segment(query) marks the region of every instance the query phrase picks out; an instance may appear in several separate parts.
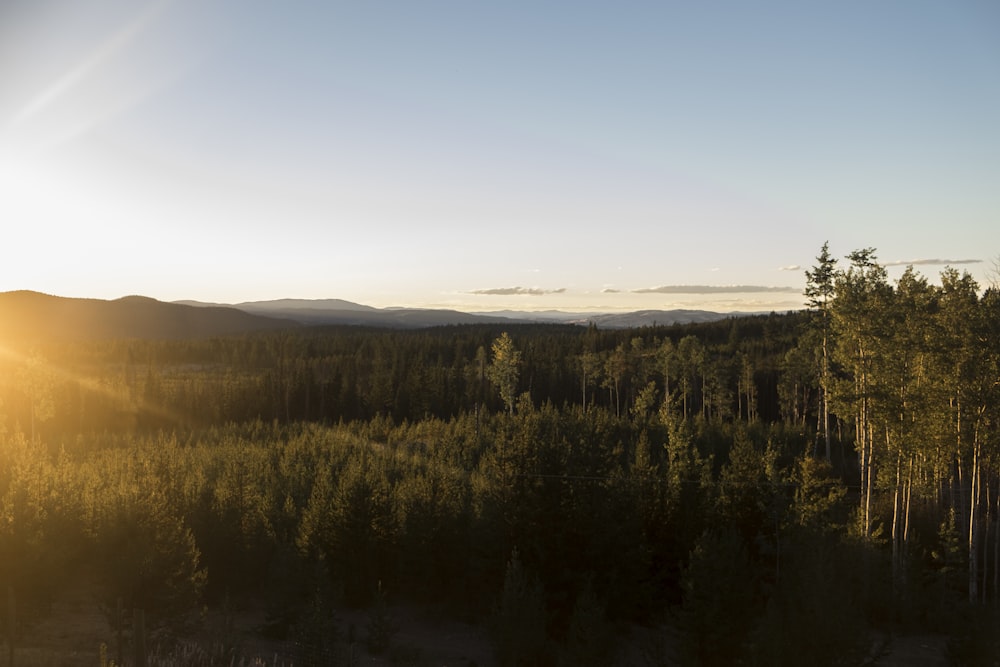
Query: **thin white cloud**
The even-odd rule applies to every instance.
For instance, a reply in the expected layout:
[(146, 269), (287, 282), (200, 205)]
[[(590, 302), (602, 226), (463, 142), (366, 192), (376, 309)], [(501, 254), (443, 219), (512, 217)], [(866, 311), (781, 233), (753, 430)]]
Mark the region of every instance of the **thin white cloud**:
[(778, 271), (797, 271), (801, 270), (801, 266), (796, 264), (786, 265), (788, 266), (779, 267)]
[(983, 263), (982, 259), (938, 259), (924, 259), (900, 260), (889, 262), (884, 262), (882, 266), (937, 265), (949, 265), (970, 264)]
[(496, 288), (473, 290), (467, 293), (478, 295), (501, 296), (519, 296), (523, 295), (532, 296), (539, 296), (549, 294), (560, 294), (565, 292), (566, 288), (561, 288), (549, 290), (538, 288), (529, 288), (518, 286), (513, 287)]
[(656, 287), (633, 289), (631, 293), (680, 294), (720, 294), (743, 293), (770, 293), (774, 292), (787, 293), (801, 292), (801, 288), (778, 286), (732, 285), (666, 285)]
[(608, 287), (601, 290), (601, 293), (606, 294), (614, 294), (621, 293), (621, 290), (613, 288)]

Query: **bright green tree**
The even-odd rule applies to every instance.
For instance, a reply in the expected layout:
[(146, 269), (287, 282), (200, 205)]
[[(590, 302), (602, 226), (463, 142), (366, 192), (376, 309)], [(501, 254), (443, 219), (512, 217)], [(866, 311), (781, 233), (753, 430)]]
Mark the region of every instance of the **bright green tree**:
[(497, 388), (509, 414), (513, 414), (516, 400), (522, 355), (520, 351), (515, 348), (513, 341), (507, 332), (503, 332), (492, 344), (492, 359), (487, 369), (487, 376)]

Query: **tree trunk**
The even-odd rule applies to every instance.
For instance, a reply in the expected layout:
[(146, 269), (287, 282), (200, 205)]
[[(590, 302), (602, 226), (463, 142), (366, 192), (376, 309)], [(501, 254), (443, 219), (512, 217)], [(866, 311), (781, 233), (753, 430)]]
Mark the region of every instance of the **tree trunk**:
[(829, 424), (828, 371), (829, 367), (828, 356), (828, 343), (826, 334), (824, 333), (822, 346), (823, 354), (823, 364), (821, 386), (820, 388), (822, 404), (822, 418), (825, 443), (825, 453), (827, 462), (831, 462), (831, 438)]
[[(902, 530), (901, 513), (903, 496), (902, 491), (902, 458), (901, 453), (897, 453), (896, 476), (893, 497), (892, 540), (892, 560), (893, 588), (898, 589), (900, 572), (901, 534)], [(887, 427), (886, 432), (887, 446), (889, 438), (889, 431)]]
[(968, 582), (969, 586), (969, 599), (970, 603), (978, 602), (978, 532), (977, 519), (980, 491), (979, 487), (980, 481), (979, 445), (977, 441), (973, 448), (972, 470), (970, 475), (971, 483), (969, 506), (968, 560), (969, 576)]
[(909, 535), (911, 508), (912, 491), (914, 464), (914, 456), (911, 455), (909, 461), (909, 468), (906, 482), (905, 499), (904, 524), (903, 533), (904, 559), (907, 556)]
[[(994, 596), (993, 600), (995, 605), (1000, 604), (1000, 535), (998, 531), (994, 531), (994, 573), (993, 586)], [(995, 493), (994, 508), (994, 516), (1000, 518), (1000, 493)]]
[(979, 588), (984, 603), (987, 597), (989, 569), (988, 553), (990, 537), (991, 506), (990, 495), (990, 489), (989, 476), (986, 477), (984, 491), (984, 499), (982, 506), (985, 513), (982, 524), (983, 528), (981, 543), (983, 546), (983, 551), (981, 579)]
[(867, 473), (865, 495), (865, 507), (864, 511), (865, 517), (865, 537), (868, 538), (871, 532), (871, 502), (873, 482), (874, 449), (873, 444), (873, 434), (870, 430), (866, 436), (868, 458), (867, 459)]

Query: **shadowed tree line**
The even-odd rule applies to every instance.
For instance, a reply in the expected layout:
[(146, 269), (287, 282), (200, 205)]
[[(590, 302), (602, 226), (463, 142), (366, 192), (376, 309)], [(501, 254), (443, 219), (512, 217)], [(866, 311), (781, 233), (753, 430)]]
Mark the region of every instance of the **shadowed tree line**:
[(857, 664), (870, 652), (873, 632), (947, 632), (955, 663), (973, 664), (995, 654), (992, 611), (1000, 597), (1000, 482), (997, 459), (1000, 376), (1000, 294), (948, 268), (935, 286), (911, 269), (892, 284), (870, 248), (849, 254), (842, 268), (825, 245), (807, 277), (808, 312), (738, 318), (708, 324), (615, 331), (566, 326), (454, 327), (411, 332), (333, 328), (184, 342), (91, 342), (6, 351), (0, 393), (5, 430), (0, 451), (0, 584), (15, 588), (24, 623), (41, 617), (67, 577), (93, 576), (110, 610), (117, 597), (179, 633), (200, 602), (257, 601), (268, 609), (267, 633), (308, 643), (337, 639), (331, 606), (383, 606), (386, 597), (426, 604), (489, 627), (501, 664), (611, 664), (628, 627), (652, 628), (642, 650), (647, 664)]

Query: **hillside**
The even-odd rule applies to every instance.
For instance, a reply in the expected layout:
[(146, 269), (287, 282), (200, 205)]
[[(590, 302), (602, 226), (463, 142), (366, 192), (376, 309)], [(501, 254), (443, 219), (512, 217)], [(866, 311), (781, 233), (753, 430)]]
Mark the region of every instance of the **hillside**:
[(462, 324), (508, 323), (512, 318), (467, 313), (445, 309), (394, 308), (381, 309), (336, 299), (310, 301), (304, 300), (283, 299), (276, 301), (252, 302), (236, 304), (232, 307), (254, 314), (285, 318), (306, 325), (350, 325), (410, 329)]
[(706, 311), (679, 310), (618, 313), (591, 313), (506, 311), (482, 313), (468, 313), (450, 309), (377, 308), (339, 299), (285, 299), (225, 304), (191, 301), (163, 302), (140, 296), (129, 296), (113, 300), (70, 298), (23, 290), (0, 293), (0, 340), (191, 339), (304, 326), (346, 325), (396, 329), (416, 329), (440, 326), (473, 324), (552, 323), (592, 324), (602, 329), (622, 329), (648, 326), (708, 322), (724, 319), (730, 315)]
[(129, 296), (113, 300), (71, 298), (54, 296), (31, 291), (0, 292), (0, 340), (30, 341), (35, 340), (150, 339), (191, 339), (294, 327), (298, 326), (296, 322), (252, 314), (235, 308), (214, 306), (200, 308), (182, 304), (161, 302), (147, 297)]
[[(407, 329), (466, 324), (505, 324), (515, 322), (568, 323), (586, 326), (592, 324), (603, 329), (622, 329), (648, 326), (682, 324), (717, 321), (733, 315), (701, 310), (649, 310), (621, 313), (587, 313), (552, 310), (544, 311), (520, 311), (508, 310), (491, 312), (471, 313), (448, 309), (398, 308), (377, 308), (339, 299), (279, 299), (268, 301), (241, 302), (230, 306), (249, 313), (293, 320), (304, 325), (353, 325)], [(226, 305), (193, 301), (176, 302), (201, 307)]]

